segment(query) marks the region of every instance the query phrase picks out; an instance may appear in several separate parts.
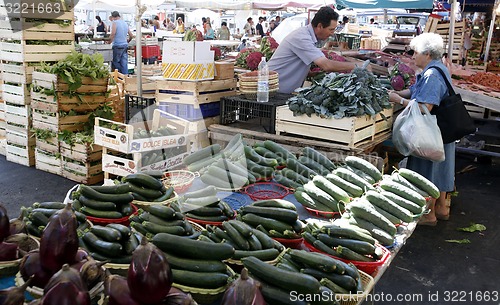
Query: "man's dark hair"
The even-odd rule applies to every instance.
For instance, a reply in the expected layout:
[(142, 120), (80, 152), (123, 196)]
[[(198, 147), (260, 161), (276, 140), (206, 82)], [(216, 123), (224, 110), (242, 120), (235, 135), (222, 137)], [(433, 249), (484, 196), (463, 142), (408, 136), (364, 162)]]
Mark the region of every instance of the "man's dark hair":
[(344, 24), (349, 22), (349, 18), (346, 16), (344, 16), (342, 20)]
[(253, 20), (252, 17), (248, 17), (247, 20), (247, 22), (251, 22), (249, 21)]
[(221, 25), (222, 26), (227, 26), (227, 23), (226, 22), (222, 22)]
[(335, 12), (333, 8), (324, 6), (320, 8), (313, 18), (311, 22), (312, 26), (316, 27), (320, 24), (322, 24), (324, 28), (330, 26), (332, 20), (338, 21), (339, 16), (337, 12)]
[(117, 18), (115, 17), (120, 17), (120, 15), (118, 11), (113, 11), (111, 14), (111, 16)]

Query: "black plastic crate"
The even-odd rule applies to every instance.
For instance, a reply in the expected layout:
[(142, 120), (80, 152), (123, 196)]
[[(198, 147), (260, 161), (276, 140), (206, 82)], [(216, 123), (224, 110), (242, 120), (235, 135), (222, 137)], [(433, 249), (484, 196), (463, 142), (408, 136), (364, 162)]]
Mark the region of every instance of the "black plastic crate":
[(130, 95), (126, 94), (125, 97), (125, 123), (131, 123), (141, 121), (147, 121), (153, 119), (153, 113), (156, 108), (155, 103), (156, 105), (156, 98), (148, 98), (137, 96)]
[(278, 93), (269, 98), (269, 102), (265, 103), (255, 101), (255, 99), (249, 99), (242, 96), (223, 97), (220, 101), (220, 121), (222, 125), (227, 125), (239, 122), (263, 127), (266, 132), (275, 134), (276, 107), (285, 105), (287, 100), (293, 95)]

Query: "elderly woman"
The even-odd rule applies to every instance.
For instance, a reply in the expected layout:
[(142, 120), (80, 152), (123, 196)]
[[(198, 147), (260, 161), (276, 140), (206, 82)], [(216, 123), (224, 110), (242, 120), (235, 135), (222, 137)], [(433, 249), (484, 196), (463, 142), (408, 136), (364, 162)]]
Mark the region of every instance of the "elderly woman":
[[(433, 33), (424, 33), (412, 39), (410, 46), (414, 53), (413, 57), (416, 66), (422, 69), (422, 72), (417, 76), (415, 84), (408, 89), (395, 92), (390, 92), (389, 96), (392, 103), (398, 103), (406, 107), (409, 103), (411, 98), (419, 102), (421, 107), (426, 107), (431, 111), (433, 107), (439, 106), (442, 99), (448, 95), (448, 89), (444, 79), (438, 70), (431, 67), (439, 67), (444, 72), (450, 83), (452, 82), (448, 70), (442, 62), (444, 43), (440, 35)], [(444, 144), (445, 154), (445, 160), (441, 162), (435, 162), (411, 156), (408, 158), (407, 167), (421, 174), (434, 183), (440, 189), (440, 196), (437, 200), (433, 200), (430, 205), (430, 213), (424, 216), (418, 224), (435, 226), (438, 219), (446, 221), (449, 217), (449, 206), (446, 202), (446, 193), (454, 190), (455, 154), (455, 143)]]

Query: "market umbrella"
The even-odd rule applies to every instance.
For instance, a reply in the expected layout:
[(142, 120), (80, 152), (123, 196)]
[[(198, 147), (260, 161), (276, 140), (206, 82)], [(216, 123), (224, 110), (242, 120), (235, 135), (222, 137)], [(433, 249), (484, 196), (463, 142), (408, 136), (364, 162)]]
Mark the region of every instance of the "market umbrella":
[(341, 6), (349, 8), (358, 8), (362, 9), (379, 8), (393, 8), (416, 9), (433, 9), (433, 0), (336, 0), (338, 6)]

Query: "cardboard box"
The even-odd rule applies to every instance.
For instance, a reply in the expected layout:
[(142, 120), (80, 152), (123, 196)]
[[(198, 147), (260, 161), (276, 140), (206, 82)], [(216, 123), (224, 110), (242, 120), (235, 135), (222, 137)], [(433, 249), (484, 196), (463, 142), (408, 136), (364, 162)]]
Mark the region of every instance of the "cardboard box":
[(202, 61), (214, 60), (214, 51), (210, 50), (210, 41), (163, 41), (162, 59), (163, 63), (196, 63)]
[(202, 80), (210, 80), (214, 79), (215, 69), (215, 65), (213, 60), (208, 61), (193, 63), (162, 63), (162, 73), (164, 78), (174, 80), (189, 80), (193, 81)]

